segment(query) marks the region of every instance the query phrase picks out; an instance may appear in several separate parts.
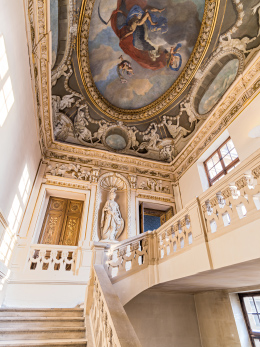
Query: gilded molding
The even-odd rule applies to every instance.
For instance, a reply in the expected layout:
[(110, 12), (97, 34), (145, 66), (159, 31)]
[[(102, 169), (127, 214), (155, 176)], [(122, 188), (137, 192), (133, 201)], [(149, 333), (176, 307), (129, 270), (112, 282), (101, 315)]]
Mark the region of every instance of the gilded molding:
[(164, 202), (173, 203), (175, 201), (174, 198), (170, 198), (166, 197), (168, 198), (162, 196), (149, 194), (139, 194), (138, 193), (137, 198), (144, 199), (154, 200)]
[(210, 43), (214, 30), (218, 12), (220, 0), (205, 0), (205, 8), (200, 33), (192, 53), (183, 71), (170, 89), (159, 98), (148, 106), (135, 110), (126, 110), (118, 108), (110, 104), (98, 91), (92, 78), (89, 64), (88, 45), (88, 39), (91, 17), (95, 1), (96, 0), (83, 0), (79, 23), (77, 43), (77, 52), (80, 71), (82, 81), (90, 99), (95, 106), (103, 113), (113, 119), (123, 121), (144, 120), (153, 117), (173, 103), (186, 88), (191, 81), (204, 58)]

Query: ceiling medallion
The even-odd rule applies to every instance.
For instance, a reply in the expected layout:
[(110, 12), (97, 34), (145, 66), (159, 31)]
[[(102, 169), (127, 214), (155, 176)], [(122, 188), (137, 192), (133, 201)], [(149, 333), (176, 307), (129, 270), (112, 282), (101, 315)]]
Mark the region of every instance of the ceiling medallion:
[[(171, 19), (172, 8), (168, 6), (162, 8), (164, 1), (159, 1), (157, 7), (148, 6), (150, 0), (124, 0), (124, 5), (121, 9), (122, 1), (111, 1), (107, 4), (107, 0), (83, 0), (80, 17), (77, 41), (77, 53), (81, 77), (86, 91), (93, 104), (103, 113), (113, 119), (123, 121), (145, 120), (155, 116), (173, 103), (186, 88), (191, 81), (199, 67), (207, 51), (215, 26), (220, 0), (205, 0), (204, 12), (195, 8), (195, 13), (201, 15), (201, 26), (194, 44), (184, 40), (180, 41), (173, 37), (174, 33), (173, 29), (175, 24)], [(182, 4), (174, 0), (172, 7), (176, 10)], [(191, 34), (185, 35), (189, 38)]]
[(190, 106), (193, 113), (196, 117), (206, 119), (213, 110), (218, 104), (219, 101), (234, 81), (244, 70), (244, 54), (236, 48), (228, 48), (230, 49), (216, 51), (211, 56), (203, 68), (204, 69), (199, 69), (195, 77), (194, 83), (190, 91), (190, 97), (191, 101)]
[(127, 129), (120, 121), (119, 124), (110, 126), (104, 133), (102, 136), (102, 143), (103, 143), (105, 147), (118, 153), (122, 153), (129, 148), (131, 144), (128, 133)]

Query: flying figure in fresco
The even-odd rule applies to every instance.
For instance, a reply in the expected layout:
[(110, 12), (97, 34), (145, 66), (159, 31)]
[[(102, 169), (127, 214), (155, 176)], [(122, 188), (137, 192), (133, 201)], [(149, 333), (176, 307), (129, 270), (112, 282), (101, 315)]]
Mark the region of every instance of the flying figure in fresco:
[[(145, 68), (153, 70), (157, 70), (162, 68), (167, 67), (174, 71), (179, 71), (182, 64), (182, 55), (177, 51), (181, 48), (181, 44), (179, 43), (167, 50), (155, 42), (159, 36), (163, 38), (163, 36), (168, 30), (167, 18), (160, 14), (166, 10), (164, 9), (158, 9), (147, 5), (147, 0), (117, 0), (117, 7), (112, 13), (110, 18), (107, 22), (103, 20), (100, 14), (100, 3), (98, 9), (98, 14), (101, 21), (106, 25), (110, 22), (113, 30), (119, 39), (120, 40), (119, 45), (122, 50), (140, 65)], [(152, 34), (156, 32), (157, 37)]]
[(127, 79), (123, 77), (123, 74), (125, 71), (126, 75), (132, 76), (130, 75), (134, 75), (133, 69), (130, 62), (126, 60), (124, 60), (122, 55), (118, 58), (122, 60), (121, 61), (117, 66), (117, 72), (120, 79), (121, 83), (127, 83)]

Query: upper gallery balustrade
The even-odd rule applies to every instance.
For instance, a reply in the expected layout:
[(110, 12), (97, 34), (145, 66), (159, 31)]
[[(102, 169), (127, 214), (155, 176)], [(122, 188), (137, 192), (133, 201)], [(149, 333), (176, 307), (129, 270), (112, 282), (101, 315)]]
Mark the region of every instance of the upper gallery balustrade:
[[(145, 268), (149, 265), (160, 264), (166, 260), (188, 251), (199, 244), (211, 245), (211, 241), (252, 222), (260, 218), (260, 151), (257, 151), (254, 155), (250, 157), (200, 196), (192, 201), (183, 209), (158, 229), (153, 231), (149, 231), (121, 242), (112, 246), (105, 251), (106, 255), (104, 263), (106, 269), (113, 283)], [(214, 251), (214, 244), (208, 252)]]

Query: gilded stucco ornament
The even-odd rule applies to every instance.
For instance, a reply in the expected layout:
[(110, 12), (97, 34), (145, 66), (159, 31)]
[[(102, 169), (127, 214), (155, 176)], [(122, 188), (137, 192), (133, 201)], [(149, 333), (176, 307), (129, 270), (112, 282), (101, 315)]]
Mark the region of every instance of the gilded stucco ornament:
[(150, 179), (149, 178), (145, 181), (142, 181), (139, 186), (139, 189), (146, 190), (148, 190), (156, 192), (161, 192), (165, 193), (170, 194), (170, 189), (168, 185), (164, 186), (162, 180)]

